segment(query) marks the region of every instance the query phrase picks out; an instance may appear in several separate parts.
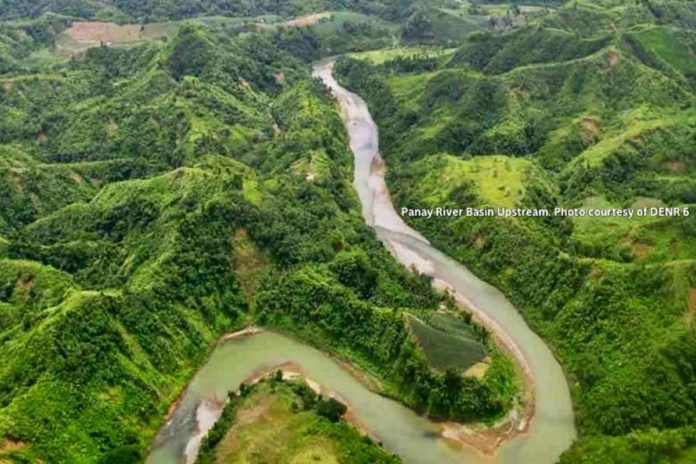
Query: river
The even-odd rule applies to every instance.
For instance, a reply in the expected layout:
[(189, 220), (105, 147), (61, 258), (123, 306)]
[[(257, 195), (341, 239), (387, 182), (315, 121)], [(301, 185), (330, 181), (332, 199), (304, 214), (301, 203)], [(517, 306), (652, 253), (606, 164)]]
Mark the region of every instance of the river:
[(149, 464), (170, 464), (186, 462), (186, 449), (195, 450), (197, 419), (216, 418), (228, 391), (237, 389), (240, 384), (260, 370), (269, 369), (289, 363), (300, 365), (304, 376), (321, 385), (323, 389), (337, 393), (350, 407), (352, 412), (367, 429), (383, 443), (386, 449), (399, 455), (407, 462), (428, 464), (476, 462), (477, 456), (473, 451), (459, 451), (447, 445), (444, 440), (438, 438), (438, 427), (399, 403), (371, 391), (333, 359), (324, 353), (295, 340), (277, 333), (265, 331), (259, 334), (221, 342), (208, 361), (195, 376), (189, 385), (176, 409), (158, 436), (148, 459)]
[(443, 464), (454, 463), (477, 464), (500, 462), (507, 464), (552, 464), (575, 438), (573, 411), (567, 383), (560, 366), (544, 342), (529, 329), (524, 320), (502, 293), (477, 278), (463, 266), (433, 248), (423, 236), (406, 225), (393, 208), (384, 178), (384, 166), (378, 150), (378, 130), (364, 101), (358, 96), (341, 87), (332, 76), (333, 62), (322, 62), (315, 66), (314, 72), (335, 94), (341, 106), (354, 155), (354, 186), (360, 198), (365, 219), (386, 246), (402, 264), (432, 276), (438, 287), (447, 289), (461, 302), (471, 309), (521, 365), (530, 381), (527, 386), (533, 390), (535, 413), (530, 423), (519, 424), (526, 430), (505, 441), (494, 456), (485, 456), (468, 446), (453, 446), (440, 436), (441, 427), (419, 416), (401, 404), (371, 391), (326, 354), (283, 335), (268, 332), (222, 341), (205, 364), (194, 377), (156, 439), (147, 460), (147, 464), (179, 464), (192, 461), (203, 433), (217, 418), (228, 391), (237, 389), (241, 383), (259, 371), (290, 363), (300, 366), (303, 374), (329, 391), (335, 392), (349, 405), (352, 413), (388, 450), (397, 454), (408, 464)]
[(524, 434), (518, 435), (503, 444), (498, 454), (501, 462), (515, 464), (543, 464), (555, 462), (563, 451), (569, 447), (576, 435), (573, 409), (568, 384), (561, 366), (543, 340), (530, 329), (518, 311), (501, 292), (479, 279), (464, 266), (435, 249), (421, 234), (409, 227), (395, 211), (384, 178), (385, 167), (379, 151), (378, 130), (363, 99), (339, 85), (333, 75), (333, 61), (325, 61), (315, 65), (314, 75), (322, 80), (333, 92), (340, 104), (354, 155), (354, 186), (360, 197), (366, 222), (375, 228), (378, 236), (400, 262), (406, 266), (414, 266), (421, 272), (433, 277), (437, 286), (449, 290), (456, 299), (473, 311), (476, 317), (486, 326), (517, 360), (526, 373), (534, 399), (534, 415)]

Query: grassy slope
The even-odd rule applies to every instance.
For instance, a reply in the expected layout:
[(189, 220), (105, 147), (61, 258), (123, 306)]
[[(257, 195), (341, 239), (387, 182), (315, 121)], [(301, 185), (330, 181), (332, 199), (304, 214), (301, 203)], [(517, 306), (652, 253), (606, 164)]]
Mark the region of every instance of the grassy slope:
[[(230, 272), (220, 272), (217, 283), (210, 279), (203, 287), (199, 276), (182, 276), (180, 266), (197, 255), (200, 267), (222, 269), (227, 261), (211, 256), (209, 246), (232, 247), (228, 237), (210, 235), (203, 244), (184, 238), (186, 221), (204, 221), (212, 230), (220, 226), (201, 209), (189, 210), (182, 204), (196, 197), (202, 206), (223, 193), (209, 186), (210, 174), (190, 169), (139, 183), (122, 184), (104, 191), (89, 205), (67, 209), (41, 219), (24, 232), (23, 244), (13, 242), (11, 255), (23, 255), (71, 270), (75, 277), (38, 263), (6, 260), (2, 268), (14, 271), (3, 276), (5, 300), (13, 311), (3, 315), (2, 378), (3, 390), (2, 433), (37, 445), (27, 456), (45, 455), (58, 462), (86, 462), (86, 456), (100, 456), (104, 450), (93, 434), (99, 430), (104, 444), (122, 443), (127, 447), (151, 436), (168, 399), (172, 400), (222, 329), (230, 327), (243, 300), (234, 296), (236, 284)], [(140, 208), (141, 221), (134, 229), (124, 229), (124, 208)], [(188, 301), (176, 296), (188, 287)], [(157, 327), (159, 336), (153, 341), (151, 326)], [(72, 270), (77, 256), (82, 266)], [(109, 288), (97, 292), (90, 288)]]
[[(245, 304), (231, 269), (233, 250), (231, 231), (240, 225), (235, 208), (244, 205), (243, 194), (233, 187), (254, 177), (249, 167), (200, 153), (214, 148), (211, 143), (227, 146), (223, 122), (249, 121), (254, 131), (262, 130), (266, 111), (263, 89), (232, 89), (229, 93), (207, 83), (195, 92), (183, 86), (195, 84), (193, 77), (187, 84), (173, 80), (166, 65), (177, 52), (164, 46), (125, 52), (101, 50), (54, 78), (48, 75), (6, 79), (0, 106), (14, 118), (5, 119), (3, 170), (7, 195), (3, 198), (4, 238), (0, 328), (2, 367), (0, 371), (0, 435), (20, 444), (3, 451), (3, 457), (56, 462), (90, 462), (138, 458), (159, 425), (161, 416), (222, 331), (234, 327)], [(175, 137), (139, 138), (132, 130), (146, 121), (155, 124), (177, 111), (180, 124)], [(179, 146), (183, 158), (196, 157), (196, 167), (174, 169), (170, 155)], [(159, 63), (145, 69), (154, 51), (160, 57)], [(103, 58), (112, 66), (109, 70), (99, 67)], [(111, 78), (110, 85), (96, 82), (99, 78)], [(232, 112), (226, 121), (219, 112)], [(133, 177), (147, 177), (143, 180), (122, 181)], [(130, 140), (143, 145), (123, 145)], [(170, 173), (152, 177), (165, 169)]]
[(227, 406), (220, 424), (209, 435), (220, 439), (214, 446), (209, 439), (203, 446), (203, 451), (196, 462), (200, 464), (231, 464), (248, 462), (262, 456), (265, 463), (306, 462), (337, 463), (399, 463), (398, 458), (389, 455), (342, 420), (333, 422), (317, 413), (313, 392), (301, 381), (285, 381), (263, 380), (258, 384), (251, 386), (244, 396), (232, 398), (231, 403)]
[[(696, 201), (690, 152), (694, 131), (694, 97), (683, 55), (691, 48), (689, 32), (678, 30), (679, 16), (694, 18), (690, 2), (651, 2), (662, 13), (659, 20), (643, 6), (611, 3), (611, 10), (581, 2), (577, 11), (572, 6), (539, 20), (538, 26), (510, 33), (476, 36), (455, 54), (449, 67), (420, 73), (416, 62), (406, 74), (385, 62), (378, 80), (364, 77), (380, 73), (354, 65), (343, 67), (350, 84), (367, 97), (377, 116), (397, 203), (411, 208), (484, 204), (549, 207), (559, 204), (570, 207), (682, 205)], [(506, 291), (521, 308), (532, 325), (554, 345), (570, 374), (583, 437), (564, 459), (568, 462), (648, 462), (654, 456), (685, 463), (694, 443), (694, 352), (696, 344), (690, 311), (694, 282), (694, 214), (687, 218), (510, 220), (465, 218), (460, 220), (414, 221), (435, 242)], [(507, 155), (511, 169), (502, 178), (494, 163)], [(472, 176), (483, 157), (489, 166)], [(532, 165), (534, 175), (525, 174), (522, 165)]]

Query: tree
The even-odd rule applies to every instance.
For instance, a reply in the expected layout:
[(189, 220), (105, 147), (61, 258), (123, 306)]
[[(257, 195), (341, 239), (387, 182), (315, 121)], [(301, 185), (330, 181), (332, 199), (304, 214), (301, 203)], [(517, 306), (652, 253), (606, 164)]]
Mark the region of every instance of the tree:
[(318, 414), (332, 422), (338, 422), (342, 416), (346, 413), (347, 407), (342, 403), (338, 401), (333, 398), (329, 398), (328, 400), (321, 399), (317, 404), (316, 409)]

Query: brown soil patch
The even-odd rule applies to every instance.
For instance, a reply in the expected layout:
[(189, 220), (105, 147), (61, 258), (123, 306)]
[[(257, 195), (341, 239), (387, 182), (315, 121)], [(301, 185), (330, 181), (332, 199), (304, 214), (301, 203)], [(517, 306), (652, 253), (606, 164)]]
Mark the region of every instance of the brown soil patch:
[(84, 22), (74, 22), (68, 30), (66, 31), (72, 39), (78, 42), (95, 42), (114, 43), (131, 42), (140, 40), (141, 25), (118, 25), (113, 23), (86, 21)]
[(531, 95), (529, 91), (519, 86), (515, 86), (511, 87), (511, 89), (514, 94), (521, 97), (525, 99), (528, 99)]
[(9, 452), (18, 451), (26, 448), (28, 446), (23, 442), (10, 439), (6, 439), (0, 446), (0, 452)]
[(158, 39), (167, 36), (170, 31), (163, 27), (156, 25), (151, 25), (132, 24), (120, 25), (108, 22), (88, 21), (73, 22), (70, 28), (66, 30), (67, 36), (72, 40), (73, 44), (60, 46), (63, 53), (67, 53), (71, 55), (82, 55), (87, 48), (101, 45), (136, 43), (142, 41)]
[(284, 25), (290, 27), (301, 27), (313, 25), (323, 19), (328, 18), (332, 15), (326, 11), (321, 13), (316, 13), (303, 16), (292, 19), (285, 22)]
[(587, 117), (580, 120), (581, 136), (585, 143), (592, 143), (596, 142), (600, 133), (600, 128), (599, 121), (595, 118)]
[(25, 276), (20, 279), (17, 283), (17, 289), (21, 291), (29, 290), (35, 286), (35, 277), (31, 275), (27, 276)]
[(633, 243), (631, 247), (635, 256), (638, 258), (643, 258), (649, 255), (652, 248), (648, 245), (644, 243), (638, 242), (634, 243)]
[(671, 172), (680, 172), (684, 171), (685, 167), (685, 165), (683, 161), (677, 160), (672, 160), (665, 163), (665, 167)]
[(648, 256), (652, 250), (652, 246), (646, 243), (633, 239), (628, 236), (626, 236), (619, 241), (619, 245), (625, 247), (629, 247), (631, 250), (635, 258), (640, 259), (644, 258)]

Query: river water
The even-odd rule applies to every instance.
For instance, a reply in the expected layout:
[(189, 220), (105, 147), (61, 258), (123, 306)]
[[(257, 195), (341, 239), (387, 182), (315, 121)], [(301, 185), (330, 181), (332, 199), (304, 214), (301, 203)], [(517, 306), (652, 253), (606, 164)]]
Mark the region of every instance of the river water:
[(350, 407), (355, 417), (391, 452), (398, 454), (408, 464), (443, 464), (454, 463), (477, 464), (500, 462), (507, 464), (552, 464), (571, 443), (575, 436), (572, 406), (567, 383), (560, 366), (544, 342), (530, 330), (523, 319), (502, 293), (478, 279), (463, 266), (433, 248), (423, 236), (407, 226), (393, 208), (384, 179), (384, 167), (378, 151), (378, 130), (363, 99), (339, 86), (332, 75), (333, 63), (323, 62), (315, 66), (314, 73), (334, 92), (342, 108), (355, 159), (354, 185), (362, 204), (365, 219), (398, 260), (407, 266), (416, 266), (420, 271), (432, 276), (439, 287), (447, 289), (478, 316), (520, 362), (534, 381), (535, 415), (526, 432), (507, 441), (494, 457), (486, 457), (465, 446), (453, 447), (440, 437), (437, 425), (419, 416), (401, 404), (372, 392), (326, 354), (283, 335), (268, 332), (221, 342), (206, 363), (193, 378), (169, 419), (158, 435), (147, 460), (147, 464), (177, 464), (192, 462), (204, 431), (217, 419), (228, 391), (237, 389), (241, 383), (260, 370), (269, 369), (290, 362), (301, 366), (302, 373), (329, 391), (337, 393)]
[(221, 343), (191, 382), (174, 413), (157, 438), (148, 462), (152, 464), (170, 464), (186, 462), (185, 451), (195, 443), (196, 429), (196, 415), (200, 418), (211, 411), (206, 405), (220, 404), (226, 397), (228, 391), (233, 390), (259, 370), (268, 369), (290, 362), (300, 365), (303, 375), (321, 385), (325, 390), (335, 392), (350, 406), (353, 413), (383, 444), (386, 449), (399, 455), (407, 462), (430, 464), (468, 462), (477, 462), (474, 451), (460, 452), (450, 447), (438, 437), (438, 427), (397, 402), (386, 398), (369, 390), (328, 355), (293, 339), (273, 332), (262, 333)]
[(381, 240), (401, 263), (433, 277), (437, 286), (450, 290), (456, 299), (468, 306), (499, 340), (518, 360), (534, 383), (533, 387), (535, 413), (526, 433), (504, 443), (499, 453), (500, 461), (512, 464), (542, 464), (555, 462), (563, 451), (569, 447), (576, 435), (573, 409), (568, 386), (563, 370), (548, 347), (528, 326), (518, 311), (500, 291), (480, 280), (465, 267), (434, 248), (420, 234), (409, 227), (396, 212), (391, 202), (384, 178), (384, 164), (379, 153), (378, 130), (363, 99), (340, 86), (333, 77), (333, 61), (326, 61), (315, 65), (314, 75), (322, 80), (333, 92), (341, 106), (355, 160), (354, 185), (360, 197), (366, 222), (374, 227)]

